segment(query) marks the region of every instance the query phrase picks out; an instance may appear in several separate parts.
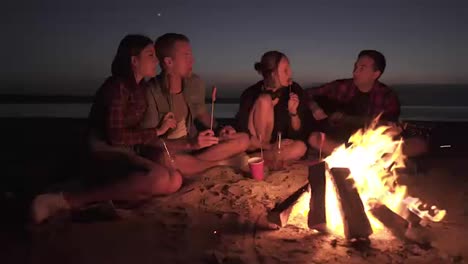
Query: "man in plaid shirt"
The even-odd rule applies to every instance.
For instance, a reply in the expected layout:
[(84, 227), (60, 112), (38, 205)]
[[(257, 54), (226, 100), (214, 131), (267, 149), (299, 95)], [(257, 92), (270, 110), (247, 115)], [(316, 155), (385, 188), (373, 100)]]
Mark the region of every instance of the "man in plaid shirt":
[(314, 148), (321, 149), (325, 154), (330, 154), (334, 148), (342, 144), (358, 129), (363, 127), (368, 124), (380, 114), (380, 121), (387, 122), (397, 122), (400, 114), (400, 105), (398, 97), (394, 91), (378, 80), (385, 70), (386, 64), (385, 58), (380, 52), (373, 50), (363, 50), (359, 54), (353, 70), (353, 78), (337, 80), (319, 87), (306, 89), (306, 95), (309, 102), (309, 106), (317, 123), (320, 132), (313, 132), (309, 138), (309, 144)]

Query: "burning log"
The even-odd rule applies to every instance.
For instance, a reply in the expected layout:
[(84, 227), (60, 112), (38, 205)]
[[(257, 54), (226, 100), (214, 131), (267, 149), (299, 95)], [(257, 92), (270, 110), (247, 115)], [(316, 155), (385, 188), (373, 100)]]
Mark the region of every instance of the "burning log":
[(309, 190), (309, 182), (296, 191), (290, 196), (282, 202), (277, 205), (269, 212), (267, 217), (268, 221), (277, 225), (283, 227), (287, 224), (289, 217), (294, 206), (298, 201), (301, 196)]
[(421, 221), (421, 218), (410, 210), (408, 208), (407, 210), (408, 214), (406, 218), (406, 219), (409, 223), (410, 226), (413, 227), (419, 226)]
[(372, 229), (369, 221), (366, 215), (364, 207), (358, 192), (356, 188), (354, 188), (354, 179), (349, 178), (350, 170), (346, 168), (331, 168), (331, 175), (335, 185), (338, 199), (341, 206), (344, 228), (344, 234), (347, 239), (367, 239), (372, 233)]
[(405, 233), (409, 225), (408, 221), (407, 221), (402, 217), (391, 210), (385, 205), (378, 203), (376, 203), (370, 211), (374, 217), (382, 223), (386, 227), (397, 237), (401, 239), (405, 239)]
[(370, 211), (374, 217), (378, 220), (387, 228), (391, 231), (394, 236), (400, 239), (413, 242), (418, 244), (422, 246), (430, 246), (430, 232), (424, 227), (418, 224), (421, 219), (415, 214), (409, 210), (409, 215), (406, 219), (397, 214), (391, 210), (385, 205), (379, 204), (381, 203), (377, 203), (372, 205), (372, 209)]
[(310, 210), (308, 216), (308, 227), (312, 229), (320, 229), (326, 225), (326, 168), (326, 162), (321, 162), (309, 167), (309, 182), (311, 189)]

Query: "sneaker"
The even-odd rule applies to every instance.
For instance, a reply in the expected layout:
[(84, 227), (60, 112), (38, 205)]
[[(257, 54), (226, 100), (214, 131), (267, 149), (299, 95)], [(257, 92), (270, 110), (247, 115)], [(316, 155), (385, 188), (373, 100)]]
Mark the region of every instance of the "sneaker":
[(32, 203), (32, 217), (34, 222), (38, 224), (41, 223), (50, 217), (63, 210), (69, 210), (70, 206), (64, 198), (62, 193), (56, 194), (48, 193), (50, 194), (43, 194), (36, 196)]

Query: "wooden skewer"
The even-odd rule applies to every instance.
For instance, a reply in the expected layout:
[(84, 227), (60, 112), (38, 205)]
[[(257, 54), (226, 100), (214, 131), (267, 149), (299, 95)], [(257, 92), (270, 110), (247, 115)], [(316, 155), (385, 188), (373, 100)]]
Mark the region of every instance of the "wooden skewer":
[(170, 153), (164, 140), (161, 139), (162, 142), (166, 152), (168, 156), (172, 163), (174, 161)]
[(211, 99), (212, 99), (211, 108), (211, 115), (210, 126), (210, 130), (213, 130), (214, 116), (214, 104), (216, 100), (216, 94), (217, 90), (216, 86), (213, 86), (212, 90), (212, 94)]

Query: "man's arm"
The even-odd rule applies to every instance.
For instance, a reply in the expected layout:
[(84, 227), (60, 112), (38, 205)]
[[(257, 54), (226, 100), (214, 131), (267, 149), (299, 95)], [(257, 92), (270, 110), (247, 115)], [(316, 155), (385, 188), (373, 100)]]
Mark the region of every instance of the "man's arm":
[(330, 98), (334, 98), (337, 93), (338, 81), (333, 81), (335, 82), (328, 83), (318, 87), (311, 88), (305, 89), (304, 94), (305, 92), (305, 97), (307, 101), (307, 105), (316, 120), (320, 120), (324, 119), (328, 117), (325, 113), (320, 105), (316, 102), (316, 97), (321, 96)]

